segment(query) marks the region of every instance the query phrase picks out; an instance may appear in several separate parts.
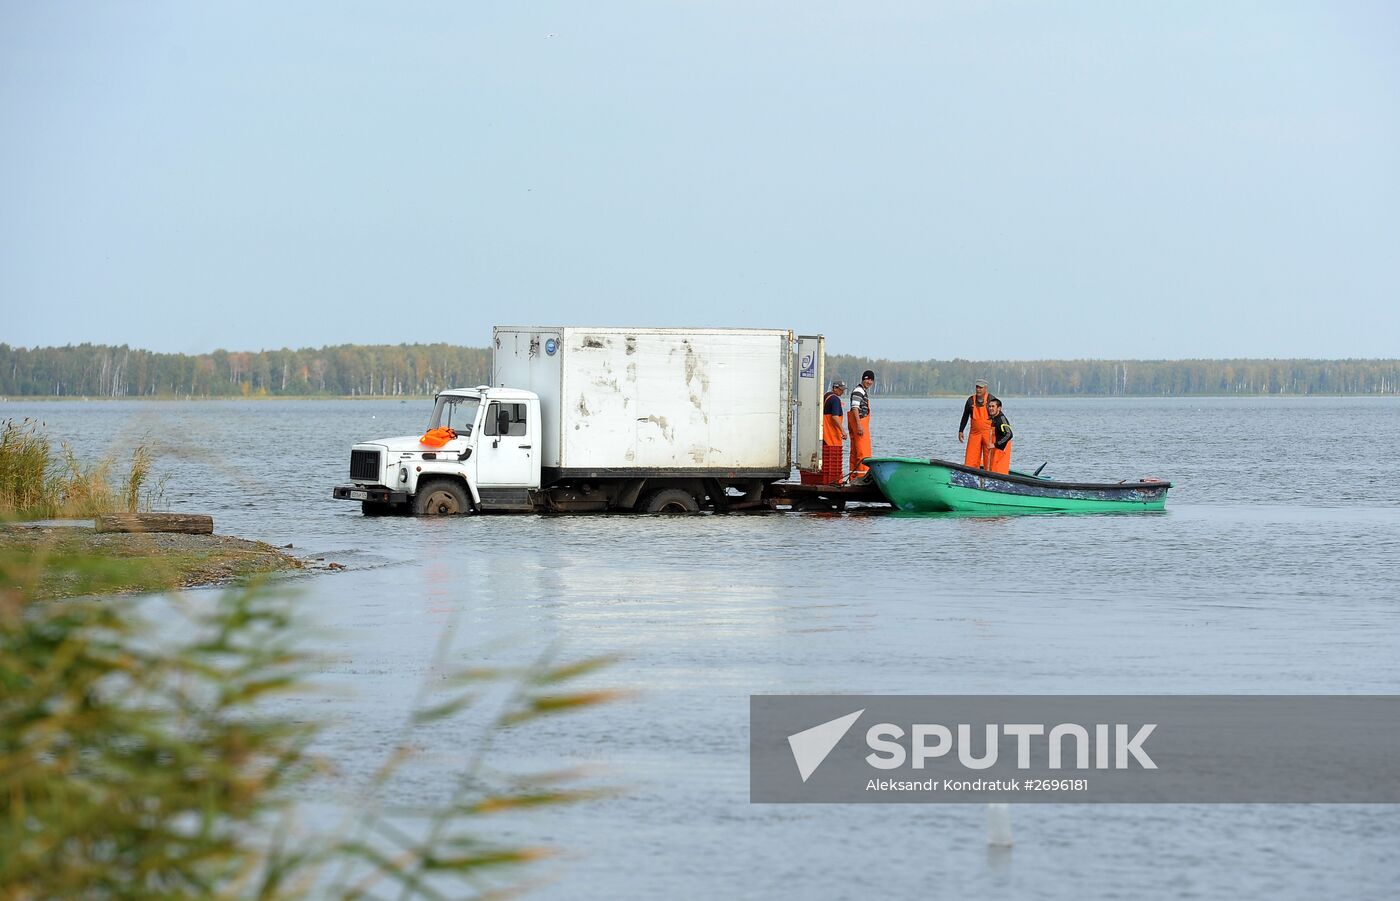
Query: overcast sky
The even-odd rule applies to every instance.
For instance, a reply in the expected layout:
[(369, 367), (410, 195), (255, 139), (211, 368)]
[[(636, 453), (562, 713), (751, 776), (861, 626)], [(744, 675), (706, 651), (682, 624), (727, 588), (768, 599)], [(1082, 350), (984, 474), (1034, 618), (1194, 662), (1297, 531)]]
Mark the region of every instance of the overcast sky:
[(487, 344), (492, 324), (614, 324), (776, 327), (827, 334), (829, 350), (896, 358), (1400, 356), (1400, 3), (766, 2), (77, 3), (0, 0), (0, 341), (21, 345), (103, 342), (187, 352), (358, 342)]

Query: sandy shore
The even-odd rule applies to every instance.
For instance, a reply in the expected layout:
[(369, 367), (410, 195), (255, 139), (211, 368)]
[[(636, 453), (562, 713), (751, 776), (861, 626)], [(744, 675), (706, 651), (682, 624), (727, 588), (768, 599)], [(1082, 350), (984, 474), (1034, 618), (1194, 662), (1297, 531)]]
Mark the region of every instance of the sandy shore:
[(303, 560), (282, 549), (264, 543), (223, 535), (197, 535), (174, 533), (98, 533), (89, 527), (74, 525), (11, 525), (0, 526), (0, 552), (10, 558), (11, 565), (22, 566), (32, 563), (40, 573), (36, 597), (55, 598), (87, 593), (93, 586), (84, 575), (85, 567), (109, 562), (100, 589), (103, 593), (210, 585), (237, 581), (251, 576), (320, 567), (338, 570), (339, 564)]

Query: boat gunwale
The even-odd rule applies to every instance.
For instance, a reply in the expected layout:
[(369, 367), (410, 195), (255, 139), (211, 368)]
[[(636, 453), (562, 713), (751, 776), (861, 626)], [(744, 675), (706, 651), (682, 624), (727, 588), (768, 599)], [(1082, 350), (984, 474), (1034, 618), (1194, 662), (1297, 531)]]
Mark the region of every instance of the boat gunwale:
[(1050, 487), (1067, 490), (1098, 490), (1171, 489), (1172, 483), (1165, 481), (1143, 481), (1108, 483), (1064, 482), (1013, 474), (997, 473), (935, 458), (883, 457), (867, 457), (862, 462), (866, 465), (882, 462), (893, 462), (940, 466), (985, 478), (990, 478), (1017, 484), (1039, 487)]

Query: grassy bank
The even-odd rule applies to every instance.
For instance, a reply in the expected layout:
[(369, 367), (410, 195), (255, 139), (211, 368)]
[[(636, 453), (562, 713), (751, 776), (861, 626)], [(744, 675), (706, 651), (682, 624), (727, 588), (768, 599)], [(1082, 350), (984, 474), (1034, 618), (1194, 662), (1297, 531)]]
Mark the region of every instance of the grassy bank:
[(165, 533), (103, 534), (88, 528), (69, 526), (47, 528), (23, 525), (19, 521), (45, 519), (89, 519), (107, 513), (146, 511), (160, 491), (151, 489), (152, 455), (144, 443), (132, 448), (127, 465), (119, 471), (115, 458), (109, 456), (85, 463), (66, 443), (57, 450), (39, 422), (26, 419), (0, 422), (0, 574), (13, 582), (27, 584), (34, 599), (47, 599), (129, 591), (153, 591), (225, 582), (262, 574), (303, 568), (302, 561), (269, 545), (226, 536)]
[(98, 533), (89, 528), (73, 527), (44, 528), (10, 525), (0, 527), (0, 575), (25, 581), (34, 599), (51, 599), (103, 593), (164, 590), (241, 581), (255, 576), (303, 569), (305, 562), (265, 543), (218, 535)]

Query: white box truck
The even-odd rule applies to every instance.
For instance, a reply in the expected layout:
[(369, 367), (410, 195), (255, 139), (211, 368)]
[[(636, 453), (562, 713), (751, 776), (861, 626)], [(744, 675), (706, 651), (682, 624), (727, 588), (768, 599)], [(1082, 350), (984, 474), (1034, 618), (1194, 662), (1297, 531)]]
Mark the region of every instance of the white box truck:
[(491, 384), (443, 391), (436, 398), (427, 433), (356, 444), (351, 451), (350, 484), (335, 487), (333, 497), (360, 501), (367, 515), (409, 511), (422, 515), (444, 515), (484, 511), (587, 511), (694, 512), (701, 509), (740, 509), (763, 505), (766, 487), (791, 475), (793, 467), (818, 470), (824, 343), (820, 336), (795, 338), (791, 331), (750, 329), (653, 329), (605, 327), (495, 327)]

